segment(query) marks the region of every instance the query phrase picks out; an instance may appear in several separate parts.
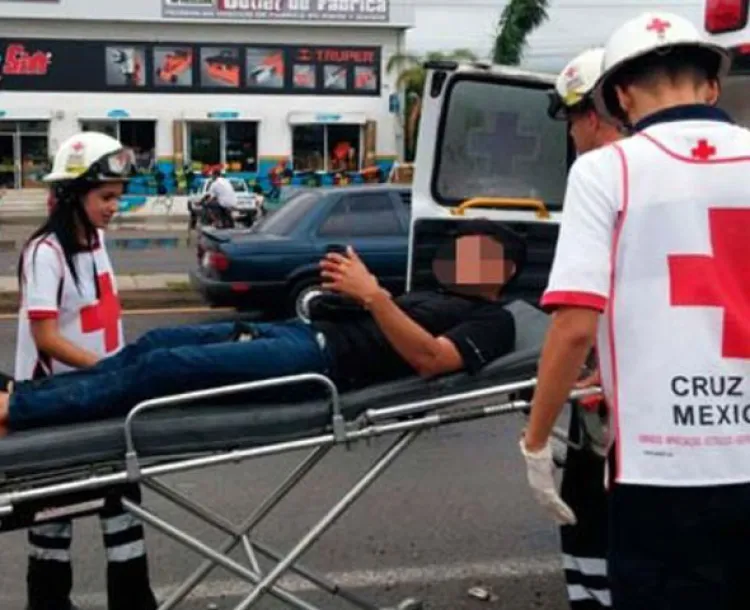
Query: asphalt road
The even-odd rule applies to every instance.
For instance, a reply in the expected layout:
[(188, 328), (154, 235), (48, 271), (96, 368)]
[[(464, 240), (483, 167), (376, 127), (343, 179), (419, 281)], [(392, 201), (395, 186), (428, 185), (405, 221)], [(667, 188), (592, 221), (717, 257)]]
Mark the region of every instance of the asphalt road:
[[(422, 598), (432, 610), (468, 610), (490, 608), (509, 610), (567, 610), (555, 528), (531, 500), (516, 443), (522, 421), (514, 415), (426, 432), (303, 557), (304, 565), (335, 576), (340, 582), (384, 607), (409, 597)], [(291, 548), (311, 525), (327, 511), (392, 439), (379, 439), (371, 444), (332, 450), (302, 484), (256, 530), (258, 540), (285, 551)], [(304, 455), (292, 454), (168, 477), (164, 481), (239, 523)], [(74, 546), (75, 595), (84, 610), (104, 609), (105, 573), (101, 540), (96, 519), (88, 518), (76, 523)], [(168, 592), (198, 565), (202, 559), (151, 529), (147, 530), (152, 578), (160, 596)], [(24, 532), (5, 534), (0, 545), (0, 609), (24, 610), (26, 538)], [(248, 590), (247, 586), (219, 568), (183, 607), (188, 610), (231, 609)], [(162, 517), (200, 537), (205, 543), (217, 546), (225, 537), (146, 491), (144, 503)], [(132, 338), (150, 327), (210, 319), (205, 315), (128, 316), (125, 321), (127, 335)], [(12, 370), (16, 322), (3, 320), (0, 324), (0, 370)], [(351, 608), (327, 596), (312, 594), (306, 581), (292, 578), (288, 589), (327, 609)], [(468, 589), (479, 584), (493, 594), (491, 602), (470, 598)], [(285, 607), (268, 598), (255, 608), (267, 610)]]

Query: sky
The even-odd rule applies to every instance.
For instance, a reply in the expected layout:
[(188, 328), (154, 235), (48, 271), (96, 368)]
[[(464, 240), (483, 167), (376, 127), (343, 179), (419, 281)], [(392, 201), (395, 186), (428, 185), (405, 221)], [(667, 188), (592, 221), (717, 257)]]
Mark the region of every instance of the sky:
[[(522, 65), (535, 70), (559, 70), (577, 53), (589, 47), (603, 44), (608, 36), (620, 23), (647, 10), (664, 10), (684, 16), (702, 28), (704, 0), (670, 0), (649, 2), (645, 0), (550, 0), (549, 19), (529, 37)], [(391, 0), (392, 3), (407, 3), (415, 6), (416, 27), (407, 33), (407, 45), (410, 51), (420, 53), (433, 50), (449, 50), (457, 48), (469, 48), (481, 57), (487, 57), (490, 51), (497, 21), (507, 0)]]

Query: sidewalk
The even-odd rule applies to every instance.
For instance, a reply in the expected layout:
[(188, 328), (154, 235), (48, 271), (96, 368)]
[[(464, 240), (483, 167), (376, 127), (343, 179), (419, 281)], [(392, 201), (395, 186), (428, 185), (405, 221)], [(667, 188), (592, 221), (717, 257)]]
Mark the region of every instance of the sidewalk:
[[(121, 300), (124, 309), (168, 308), (192, 307), (205, 305), (200, 296), (191, 286), (187, 274), (163, 274), (135, 275), (121, 274), (116, 277)], [(16, 278), (11, 276), (0, 277), (0, 314), (13, 314), (18, 312), (18, 282)]]
[[(182, 247), (194, 245), (198, 235), (195, 231), (188, 232), (188, 222), (186, 218), (184, 222), (180, 222), (112, 223), (107, 230), (107, 241), (109, 249)], [(0, 251), (19, 250), (28, 238), (40, 225), (31, 223), (5, 224), (0, 220)]]

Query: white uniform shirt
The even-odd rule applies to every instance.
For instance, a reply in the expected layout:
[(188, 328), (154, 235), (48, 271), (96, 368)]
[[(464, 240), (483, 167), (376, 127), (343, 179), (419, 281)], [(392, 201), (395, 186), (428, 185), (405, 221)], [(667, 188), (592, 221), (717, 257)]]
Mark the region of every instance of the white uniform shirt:
[(208, 192), (211, 196), (215, 197), (220, 206), (226, 208), (234, 208), (237, 204), (237, 195), (230, 181), (224, 177), (218, 177), (213, 181), (209, 187)]
[[(77, 254), (72, 258), (80, 281), (77, 287), (64, 257), (62, 249), (54, 234), (38, 238), (28, 245), (23, 253), (21, 306), (18, 324), (15, 377), (20, 380), (43, 377), (71, 370), (68, 366), (38, 351), (31, 333), (30, 321), (56, 317), (62, 335), (71, 342), (102, 357), (116, 353), (124, 344), (121, 317), (121, 309), (113, 270), (100, 231), (98, 245), (92, 250)], [(97, 283), (99, 295), (97, 299)]]
[(612, 412), (617, 454), (616, 480), (623, 483), (669, 486), (702, 486), (750, 482), (750, 179), (750, 131), (726, 122), (705, 119), (657, 123), (626, 140), (579, 157), (571, 170), (558, 245), (547, 290), (542, 301), (543, 306), (584, 305), (602, 311), (597, 344), (605, 396)]

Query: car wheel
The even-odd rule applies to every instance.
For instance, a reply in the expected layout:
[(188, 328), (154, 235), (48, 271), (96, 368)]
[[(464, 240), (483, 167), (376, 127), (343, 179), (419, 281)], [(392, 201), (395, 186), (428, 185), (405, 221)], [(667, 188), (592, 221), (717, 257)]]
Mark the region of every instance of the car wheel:
[(310, 278), (300, 281), (290, 290), (288, 311), (290, 315), (305, 321), (309, 321), (309, 304), (312, 299), (322, 292), (318, 278)]

